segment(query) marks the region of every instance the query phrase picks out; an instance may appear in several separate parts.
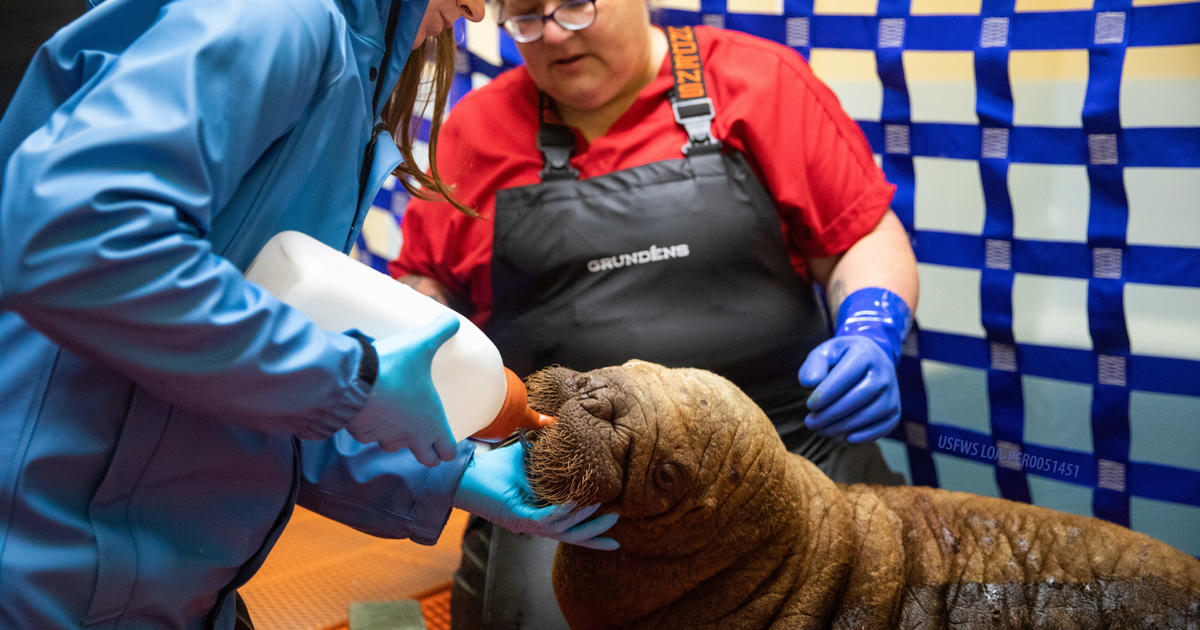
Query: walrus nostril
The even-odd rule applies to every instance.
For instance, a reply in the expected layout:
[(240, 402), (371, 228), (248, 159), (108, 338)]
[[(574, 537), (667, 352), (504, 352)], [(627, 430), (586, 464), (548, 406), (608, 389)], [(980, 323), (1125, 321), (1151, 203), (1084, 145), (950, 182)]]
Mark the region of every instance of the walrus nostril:
[(532, 373), (526, 380), (526, 386), (529, 393), (529, 406), (536, 411), (548, 415), (557, 415), (562, 405), (573, 396), (576, 390), (573, 382), (582, 375), (560, 366), (549, 366)]

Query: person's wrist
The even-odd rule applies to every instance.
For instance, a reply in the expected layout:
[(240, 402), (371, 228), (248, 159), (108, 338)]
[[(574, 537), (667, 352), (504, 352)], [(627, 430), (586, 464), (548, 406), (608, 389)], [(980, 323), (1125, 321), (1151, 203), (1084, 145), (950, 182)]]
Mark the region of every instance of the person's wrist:
[(894, 364), (898, 362), (902, 343), (909, 330), (911, 323), (911, 312), (909, 307), (901, 297), (892, 291), (878, 287), (865, 287), (852, 292), (842, 302), (838, 310), (835, 331), (835, 336), (862, 336), (870, 339), (881, 347)]
[(378, 353), (373, 344), (374, 339), (353, 328), (345, 333), (359, 342), (362, 350), (358, 373), (359, 380), (369, 388), (373, 387), (378, 378), (379, 366), (379, 358)]
[(452, 506), (456, 508), (466, 510), (473, 492), (472, 488), (473, 478), (477, 454), (472, 454), (467, 463), (460, 478), (452, 499)]

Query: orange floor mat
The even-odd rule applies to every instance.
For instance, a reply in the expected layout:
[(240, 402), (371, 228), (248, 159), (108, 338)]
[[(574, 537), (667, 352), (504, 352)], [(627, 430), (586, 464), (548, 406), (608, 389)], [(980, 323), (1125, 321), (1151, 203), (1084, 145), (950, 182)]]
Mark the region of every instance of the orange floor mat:
[(418, 598), (424, 618), (427, 630), (449, 630), (451, 626), (450, 605), (451, 583), (448, 582), (434, 592)]
[[(298, 507), (296, 512), (260, 571), (239, 592), (245, 600), (257, 630), (327, 630), (346, 627), (349, 604), (360, 601), (420, 600), (428, 629), (449, 628), (449, 583), (459, 560), (462, 533), (467, 514), (455, 509), (436, 546), (424, 546), (405, 540), (389, 540), (372, 537)], [(445, 625), (437, 625), (440, 618), (444, 611)]]

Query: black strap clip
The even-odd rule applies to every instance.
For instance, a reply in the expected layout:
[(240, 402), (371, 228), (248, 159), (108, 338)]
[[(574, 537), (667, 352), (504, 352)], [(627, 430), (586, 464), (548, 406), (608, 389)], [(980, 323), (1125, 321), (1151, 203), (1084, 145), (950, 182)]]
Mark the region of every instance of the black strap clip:
[(570, 165), (569, 160), (576, 147), (576, 139), (570, 128), (563, 123), (552, 100), (543, 92), (539, 91), (539, 126), (537, 138), (537, 148), (543, 155), (543, 168), (539, 174), (542, 181), (578, 179), (579, 171)]
[(672, 92), (671, 105), (676, 122), (684, 128), (689, 137), (689, 142), (682, 147), (682, 151), (686, 156), (694, 153), (706, 153), (719, 151), (722, 145), (712, 136), (711, 124), (715, 117), (715, 112), (711, 98), (707, 97), (695, 99), (680, 100), (674, 97), (674, 89)]
[(569, 179), (578, 179), (579, 171), (570, 165), (569, 160), (575, 148), (575, 139), (573, 134), (567, 126), (543, 123), (538, 133), (537, 140), (537, 147), (544, 157), (544, 166), (539, 175), (543, 181)]

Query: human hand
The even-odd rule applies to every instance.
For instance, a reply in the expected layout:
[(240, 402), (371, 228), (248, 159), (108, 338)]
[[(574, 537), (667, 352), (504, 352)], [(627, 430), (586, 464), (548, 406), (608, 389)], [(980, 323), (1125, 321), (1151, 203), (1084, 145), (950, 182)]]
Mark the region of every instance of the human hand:
[(477, 450), (467, 467), (454, 499), (454, 506), (472, 513), (513, 532), (534, 534), (567, 543), (600, 550), (614, 550), (620, 547), (615, 539), (600, 536), (617, 521), (617, 513), (608, 513), (592, 517), (601, 504), (594, 504), (577, 510), (573, 503), (542, 507), (536, 507), (531, 502), (533, 495), (523, 468), (524, 446), (518, 442), (512, 445), (481, 452)]
[(900, 421), (900, 397), (895, 365), (899, 358), (901, 342), (908, 332), (911, 315), (907, 304), (897, 295), (885, 289), (870, 287), (856, 290), (844, 299), (839, 309), (835, 337), (821, 344), (809, 354), (799, 372), (799, 380), (802, 385), (816, 388), (807, 401), (810, 412), (805, 421), (806, 427), (826, 437), (845, 435), (850, 443), (873, 441), (891, 432)]
[(423, 295), (431, 298), (446, 306), (450, 306), (450, 302), (449, 293), (441, 283), (434, 279), (426, 276), (415, 274), (407, 274), (396, 278), (396, 280), (412, 288)]
[(806, 401), (810, 412), (805, 420), (806, 427), (827, 438), (846, 434), (848, 443), (872, 442), (889, 433), (900, 421), (900, 398), (896, 373), (891, 360), (880, 346), (866, 336), (837, 336), (821, 344), (810, 353), (799, 371), (799, 380), (802, 385), (816, 388)]
[(455, 442), (446, 419), (443, 406), (432, 382), (431, 363), (434, 355), (444, 342), (458, 332), (459, 318), (445, 313), (425, 326), (375, 341), (373, 345), (378, 355), (378, 376), (365, 406), (345, 427), (356, 440), (365, 443), (378, 442), (383, 450), (394, 451), (407, 447), (421, 464), (431, 467), (442, 461), (454, 460), (457, 452)]

